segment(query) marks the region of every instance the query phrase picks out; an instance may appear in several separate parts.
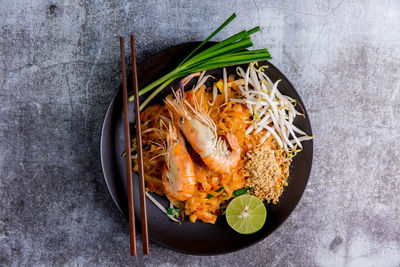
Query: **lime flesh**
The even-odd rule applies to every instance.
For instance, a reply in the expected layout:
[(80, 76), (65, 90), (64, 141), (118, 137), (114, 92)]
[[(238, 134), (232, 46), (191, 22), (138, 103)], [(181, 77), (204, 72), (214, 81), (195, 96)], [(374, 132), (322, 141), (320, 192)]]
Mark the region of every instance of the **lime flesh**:
[(250, 195), (243, 195), (233, 199), (228, 206), (226, 210), (226, 218), (229, 225), (232, 228), (236, 231), (241, 234), (251, 234), (256, 232), (262, 228), (266, 220), (267, 212), (265, 206), (262, 201), (258, 198), (254, 196)]

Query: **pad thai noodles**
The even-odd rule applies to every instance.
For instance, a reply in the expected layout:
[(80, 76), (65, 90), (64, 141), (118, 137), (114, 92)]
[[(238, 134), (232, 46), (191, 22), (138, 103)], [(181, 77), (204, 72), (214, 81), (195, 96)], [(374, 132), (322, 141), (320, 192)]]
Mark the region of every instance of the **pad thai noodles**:
[[(296, 115), (302, 115), (295, 107), (296, 101), (290, 97), (282, 95), (277, 88), (279, 81), (273, 83), (263, 71), (266, 66), (256, 67), (255, 63), (251, 63), (247, 69), (238, 67), (236, 73), (228, 74), (224, 68), (221, 80), (203, 73), (193, 73), (182, 80), (179, 88), (174, 88), (162, 103), (149, 106), (141, 113), (144, 172), (147, 190), (167, 197), (171, 204), (167, 210), (147, 192), (147, 196), (174, 221), (183, 220), (187, 216), (191, 222), (201, 221), (214, 224), (232, 198), (245, 193), (252, 194), (269, 203), (276, 204), (288, 183), (289, 167), (292, 159), (302, 148), (301, 142), (313, 138), (292, 124)], [(191, 79), (197, 79), (197, 83), (191, 88), (185, 88)], [(134, 170), (137, 171), (137, 160), (133, 150)], [(207, 88), (205, 84), (209, 80), (213, 80), (212, 86)], [(136, 139), (132, 139), (132, 147), (136, 148)]]

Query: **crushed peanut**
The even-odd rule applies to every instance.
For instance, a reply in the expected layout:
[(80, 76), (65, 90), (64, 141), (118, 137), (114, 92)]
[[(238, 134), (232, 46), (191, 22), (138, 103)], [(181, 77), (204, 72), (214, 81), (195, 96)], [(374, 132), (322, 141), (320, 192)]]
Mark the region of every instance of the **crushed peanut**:
[(259, 198), (267, 200), (267, 202), (275, 204), (279, 201), (279, 197), (282, 195), (284, 187), (288, 185), (287, 180), (289, 173), (290, 160), (287, 160), (285, 153), (278, 145), (274, 138), (266, 141), (263, 145), (257, 147), (250, 151), (246, 154), (247, 160), (245, 167), (247, 173), (246, 186), (254, 188), (253, 194)]

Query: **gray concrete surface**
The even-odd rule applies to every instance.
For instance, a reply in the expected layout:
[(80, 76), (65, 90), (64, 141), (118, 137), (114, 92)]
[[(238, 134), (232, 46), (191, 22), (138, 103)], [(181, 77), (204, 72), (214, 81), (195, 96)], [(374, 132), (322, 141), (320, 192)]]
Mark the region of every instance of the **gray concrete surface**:
[[(183, 0), (163, 1), (22, 0), (16, 1), (4, 0), (0, 7), (0, 266), (64, 265), (79, 266), (126, 266), (130, 265), (169, 266), (400, 266), (400, 260), (400, 47), (400, 1), (331, 0), (325, 1), (222, 1), (218, 0), (190, 1)], [(282, 227), (264, 241), (240, 252), (214, 257), (199, 257), (183, 255), (167, 250), (152, 243), (150, 256), (129, 257), (128, 225), (115, 206), (106, 188), (99, 162), (99, 139), (101, 124), (108, 102), (120, 83), (118, 36), (133, 33), (137, 36), (138, 61), (143, 60), (163, 48), (191, 40), (201, 40), (235, 10), (239, 17), (218, 38), (227, 36), (245, 28), (261, 25), (262, 31), (253, 38), (257, 48), (268, 47), (274, 58), (272, 62), (285, 73), (300, 93), (308, 110), (315, 134), (315, 159), (309, 184), (299, 205)]]

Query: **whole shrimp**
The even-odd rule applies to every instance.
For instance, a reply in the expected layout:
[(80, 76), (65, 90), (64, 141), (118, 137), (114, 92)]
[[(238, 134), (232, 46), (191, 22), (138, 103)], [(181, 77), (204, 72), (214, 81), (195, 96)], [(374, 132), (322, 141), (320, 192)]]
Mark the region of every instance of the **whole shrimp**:
[[(219, 173), (228, 173), (238, 165), (241, 155), (241, 148), (238, 143), (237, 137), (233, 133), (228, 133), (226, 136), (227, 142), (217, 135), (217, 131), (215, 123), (212, 120), (209, 115), (200, 108), (196, 101), (194, 109), (184, 98), (183, 93), (183, 86), (181, 83), (181, 90), (174, 92), (175, 100), (168, 96), (165, 101), (164, 101), (169, 110), (173, 112), (175, 124), (178, 126), (188, 141), (194, 149), (201, 157), (204, 163), (212, 170)], [(229, 143), (230, 150), (227, 148)]]
[(180, 201), (184, 201), (192, 196), (195, 190), (195, 181), (194, 170), (192, 160), (186, 148), (185, 141), (184, 139), (172, 121), (172, 122), (168, 123), (168, 131), (166, 135), (167, 144), (166, 145), (166, 158), (162, 174), (162, 181), (166, 195)]

